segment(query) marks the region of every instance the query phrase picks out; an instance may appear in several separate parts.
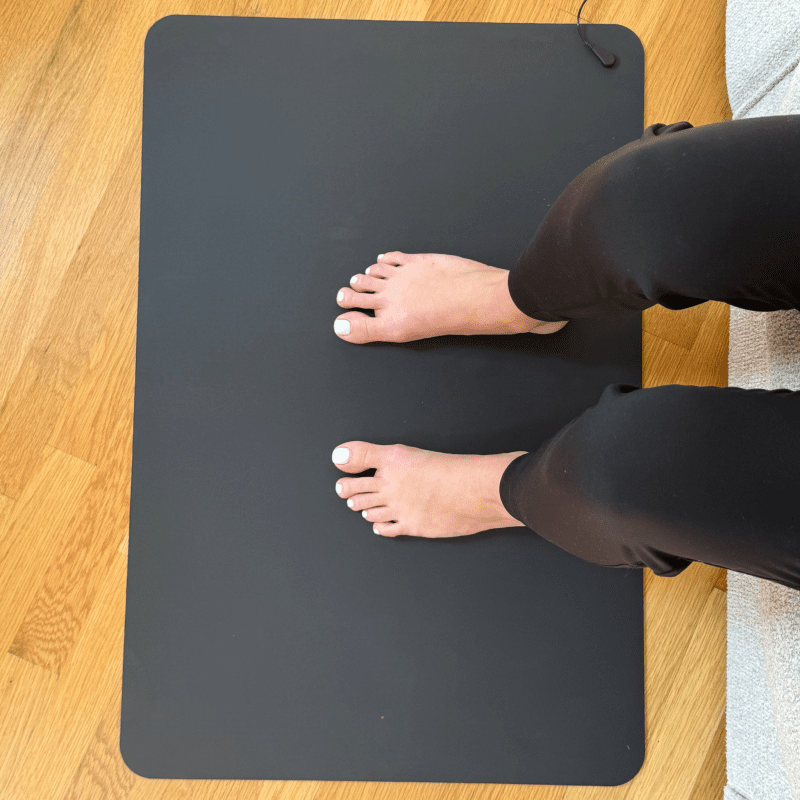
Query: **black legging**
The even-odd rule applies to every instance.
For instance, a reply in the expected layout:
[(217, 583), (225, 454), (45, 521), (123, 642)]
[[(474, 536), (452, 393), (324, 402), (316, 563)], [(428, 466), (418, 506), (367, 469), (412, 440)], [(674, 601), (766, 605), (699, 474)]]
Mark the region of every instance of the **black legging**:
[[(615, 567), (647, 567), (660, 576), (675, 576), (696, 561), (760, 577), (800, 590), (800, 391), (669, 385), (644, 389), (625, 384), (610, 384), (595, 404), (532, 452), (513, 460), (502, 476), (499, 493), (507, 512), (543, 537), (584, 560)], [(524, 314), (543, 320), (613, 317), (658, 305), (681, 310), (712, 299), (757, 312), (800, 308), (800, 114), (719, 122), (695, 128), (687, 122), (649, 126), (641, 137), (595, 162), (575, 178), (556, 201), (508, 278), (511, 297)]]

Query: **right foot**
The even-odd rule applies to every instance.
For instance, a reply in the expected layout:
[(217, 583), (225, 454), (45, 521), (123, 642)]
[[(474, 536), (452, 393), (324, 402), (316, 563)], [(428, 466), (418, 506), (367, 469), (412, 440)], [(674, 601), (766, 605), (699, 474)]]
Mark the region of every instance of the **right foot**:
[(363, 274), (358, 274), (351, 279), (351, 288), (342, 289), (343, 297), (337, 303), (344, 308), (366, 308), (375, 310), (375, 317), (355, 311), (340, 315), (335, 322), (349, 321), (350, 333), (334, 329), (341, 339), (355, 343), (378, 341), (403, 342), (450, 334), (515, 334), (529, 332), (547, 335), (563, 328), (568, 321), (553, 322), (539, 321), (525, 315), (515, 306), (508, 292), (508, 271), (456, 256), (436, 254), (407, 254), (395, 251), (384, 255)]

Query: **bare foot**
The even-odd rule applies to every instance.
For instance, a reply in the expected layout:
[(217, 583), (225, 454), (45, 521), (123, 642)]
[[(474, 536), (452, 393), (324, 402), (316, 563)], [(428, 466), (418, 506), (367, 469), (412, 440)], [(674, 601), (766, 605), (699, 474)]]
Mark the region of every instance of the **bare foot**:
[[(374, 477), (342, 478), (337, 483), (336, 490), (340, 497), (348, 498), (348, 505), (371, 522), (375, 533), (386, 536), (408, 535), (429, 538), (455, 537), (473, 534), (486, 530), (524, 525), (505, 510), (499, 495), (500, 480), (508, 464), (526, 451), (492, 455), (468, 455), (439, 453), (402, 445), (376, 445), (361, 441), (350, 441), (333, 450), (334, 463), (345, 472), (356, 474), (375, 467)], [(345, 463), (336, 463), (341, 449), (348, 450)]]
[[(553, 333), (566, 325), (567, 321), (551, 323), (536, 320), (523, 314), (513, 302), (508, 291), (508, 271), (456, 256), (437, 254), (407, 254), (396, 251), (382, 256), (362, 274), (353, 275), (350, 288), (343, 288), (336, 300), (343, 308), (366, 308), (375, 310), (375, 317), (355, 311), (337, 316), (334, 331), (345, 341), (360, 343), (375, 341), (403, 342), (449, 334), (484, 334)], [(345, 321), (350, 326), (340, 326)]]

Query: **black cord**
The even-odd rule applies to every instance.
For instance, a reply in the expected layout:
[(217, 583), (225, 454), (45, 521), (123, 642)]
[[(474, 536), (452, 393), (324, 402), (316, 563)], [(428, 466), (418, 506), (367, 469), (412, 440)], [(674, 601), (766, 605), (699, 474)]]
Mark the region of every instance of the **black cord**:
[(613, 67), (616, 62), (616, 56), (600, 46), (590, 42), (583, 31), (580, 24), (580, 14), (587, 0), (583, 0), (577, 14), (577, 24), (578, 34), (583, 42), (598, 58), (605, 67)]

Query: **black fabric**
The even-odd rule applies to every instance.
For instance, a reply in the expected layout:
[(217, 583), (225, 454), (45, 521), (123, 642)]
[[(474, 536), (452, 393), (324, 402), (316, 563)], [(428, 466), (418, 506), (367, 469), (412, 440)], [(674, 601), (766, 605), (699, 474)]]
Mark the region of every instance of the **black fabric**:
[(647, 567), (660, 576), (675, 577), (695, 561), (762, 577), (800, 590), (800, 507), (797, 490), (800, 467), (800, 391), (666, 385), (647, 389), (623, 384), (609, 384), (598, 403), (576, 418), (535, 452), (517, 458), (507, 468), (501, 480), (500, 495), (508, 512), (546, 539), (586, 561), (613, 567)]
[(796, 308), (800, 302), (800, 114), (721, 122), (693, 128), (689, 122), (650, 125), (640, 138), (621, 147), (584, 169), (559, 196), (509, 275), (509, 292), (516, 305), (530, 317), (550, 321), (584, 318), (607, 318), (644, 310), (656, 304), (678, 311), (712, 299), (750, 310), (767, 311)]
[[(501, 478), (500, 495), (508, 512), (554, 544), (587, 561), (614, 567), (647, 567), (660, 576), (676, 576), (696, 560), (800, 589), (800, 518), (797, 487), (800, 474), (800, 393), (794, 391), (669, 385), (645, 389), (617, 382), (608, 386), (599, 400), (534, 451), (512, 461)], [(514, 302), (527, 314), (547, 321), (590, 316), (602, 318), (640, 311), (657, 303), (676, 310), (714, 299), (752, 310), (798, 309), (800, 281), (800, 115), (723, 122), (692, 129), (688, 122), (650, 126), (639, 141), (623, 146), (580, 173), (559, 198), (511, 275), (508, 284)]]

